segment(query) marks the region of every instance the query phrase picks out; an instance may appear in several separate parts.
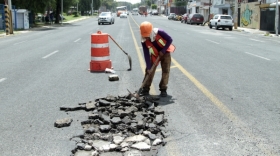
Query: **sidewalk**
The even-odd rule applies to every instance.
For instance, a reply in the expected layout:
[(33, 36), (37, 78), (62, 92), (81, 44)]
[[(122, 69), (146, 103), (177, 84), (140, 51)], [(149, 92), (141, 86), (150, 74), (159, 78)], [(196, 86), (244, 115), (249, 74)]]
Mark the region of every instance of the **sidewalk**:
[(92, 18), (88, 16), (84, 16), (84, 17), (77, 19), (65, 22), (57, 24), (45, 24), (41, 26), (35, 27), (30, 27), (29, 29), (23, 30), (14, 30), (14, 34), (6, 35), (5, 31), (2, 32), (4, 33), (0, 33), (0, 37), (6, 37), (17, 34), (22, 33), (28, 33), (28, 32), (41, 30), (48, 29), (56, 27), (60, 27), (63, 26), (64, 23), (65, 25), (68, 24), (78, 21), (83, 20), (88, 18)]
[[(276, 37), (280, 37), (278, 36), (277, 36), (274, 34), (267, 31), (263, 31), (258, 29), (245, 28), (241, 27), (237, 27), (237, 29), (234, 29), (233, 27), (233, 31), (244, 32), (255, 34), (257, 34), (267, 36)], [(159, 16), (166, 17), (167, 17), (166, 15), (162, 14)], [(207, 24), (203, 25), (208, 27), (208, 26)]]

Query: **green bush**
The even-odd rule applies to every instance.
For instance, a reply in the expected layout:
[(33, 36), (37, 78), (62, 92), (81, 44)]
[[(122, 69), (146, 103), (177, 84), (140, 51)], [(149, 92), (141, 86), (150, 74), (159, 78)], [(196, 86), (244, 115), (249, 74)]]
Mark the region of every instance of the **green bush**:
[(79, 15), (80, 14), (76, 11), (75, 11), (71, 13), (75, 16), (73, 17), (78, 17)]

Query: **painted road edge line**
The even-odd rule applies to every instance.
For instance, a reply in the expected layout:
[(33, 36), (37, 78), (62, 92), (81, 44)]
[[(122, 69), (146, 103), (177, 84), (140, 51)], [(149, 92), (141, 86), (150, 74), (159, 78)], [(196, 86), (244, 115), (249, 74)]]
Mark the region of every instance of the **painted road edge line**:
[(247, 52), (245, 52), (245, 53), (259, 58), (264, 59), (269, 61), (270, 59), (257, 55)]
[(56, 53), (60, 51), (57, 50), (53, 52), (41, 58), (43, 58), (43, 59), (47, 58)]
[(264, 139), (260, 137), (255, 135), (251, 132), (252, 130), (246, 126), (246, 124), (239, 119), (234, 113), (232, 113), (230, 109), (226, 106), (215, 96), (202, 84), (193, 76), (178, 63), (175, 59), (171, 58), (173, 63), (174, 63), (181, 72), (202, 92), (205, 96), (209, 98), (216, 107), (227, 116), (229, 120), (233, 122), (236, 126), (237, 127), (241, 128), (246, 135), (257, 142), (256, 146), (267, 155), (276, 155), (276, 153), (274, 149), (270, 146), (267, 145), (269, 144), (265, 144), (259, 140), (264, 140)]

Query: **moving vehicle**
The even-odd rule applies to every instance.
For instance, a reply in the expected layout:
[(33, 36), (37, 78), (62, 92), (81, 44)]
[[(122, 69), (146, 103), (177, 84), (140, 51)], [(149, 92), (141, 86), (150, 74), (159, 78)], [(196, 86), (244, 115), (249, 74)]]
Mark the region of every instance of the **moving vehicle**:
[(132, 15), (138, 15), (138, 8), (134, 8), (132, 11)]
[(232, 31), (233, 25), (234, 23), (232, 17), (229, 15), (215, 15), (209, 22), (209, 28), (212, 29), (210, 28), (215, 27), (216, 29), (216, 30), (220, 28), (224, 29), (227, 28), (231, 31)]
[(189, 14), (187, 18), (187, 23), (190, 24), (195, 24), (199, 25), (199, 24), (203, 25), (204, 20), (204, 16), (202, 14), (196, 13), (194, 14)]
[(98, 25), (106, 23), (110, 24), (114, 24), (114, 19), (115, 21), (114, 17), (111, 12), (101, 12), (98, 18)]
[(123, 12), (127, 12), (127, 7), (125, 6), (118, 6), (120, 7), (116, 7), (117, 17), (120, 17), (120, 14)]
[(174, 13), (170, 13), (168, 16), (168, 20), (174, 20), (176, 16), (176, 14)]
[(142, 15), (146, 15), (147, 13), (147, 7), (145, 6), (139, 6), (138, 11), (139, 9), (139, 14)]
[(127, 18), (127, 13), (126, 12), (122, 12), (120, 15), (120, 18)]

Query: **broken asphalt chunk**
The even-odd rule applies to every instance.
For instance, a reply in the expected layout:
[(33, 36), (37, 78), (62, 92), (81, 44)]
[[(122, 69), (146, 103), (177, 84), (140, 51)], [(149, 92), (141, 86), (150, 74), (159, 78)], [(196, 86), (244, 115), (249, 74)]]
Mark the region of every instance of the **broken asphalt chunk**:
[(66, 127), (70, 126), (72, 121), (74, 121), (70, 118), (63, 118), (65, 119), (60, 119), (56, 120), (56, 123), (55, 121), (54, 126), (58, 128), (65, 127)]

